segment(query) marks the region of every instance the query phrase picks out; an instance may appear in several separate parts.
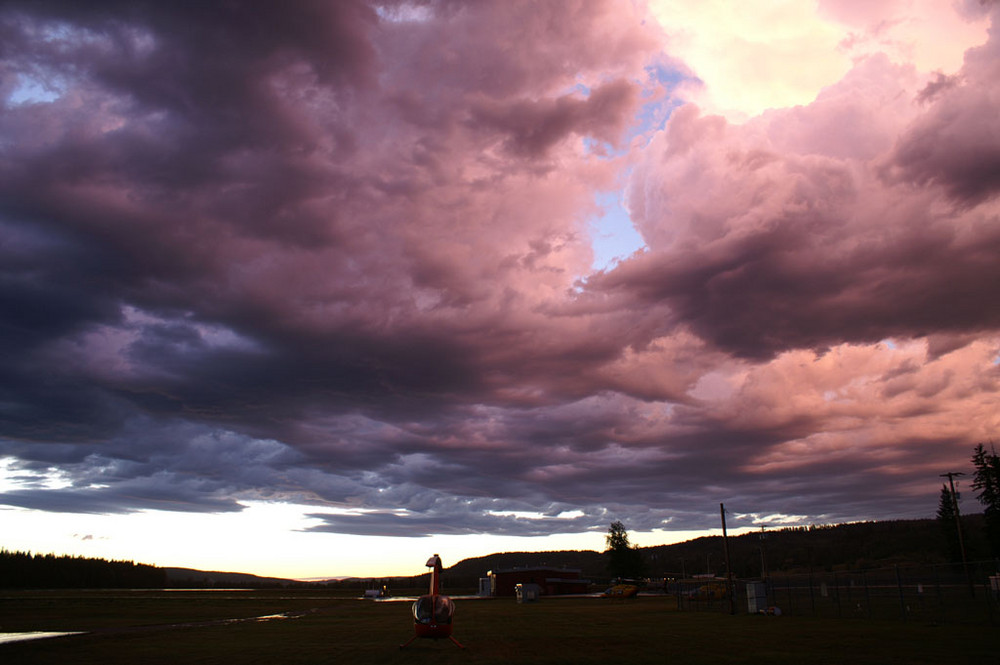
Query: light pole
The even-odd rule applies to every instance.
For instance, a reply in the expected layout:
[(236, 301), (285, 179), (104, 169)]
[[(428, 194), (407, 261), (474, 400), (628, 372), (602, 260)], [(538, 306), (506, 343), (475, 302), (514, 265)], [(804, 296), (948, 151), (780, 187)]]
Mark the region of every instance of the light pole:
[(720, 514), (722, 526), (724, 549), (726, 572), (726, 593), (729, 598), (730, 614), (736, 615), (735, 594), (735, 587), (729, 547), (726, 521), (725, 516), (726, 512), (723, 503), (720, 503)]
[(955, 515), (956, 525), (963, 567), (967, 575), (970, 595), (975, 597), (974, 585), (971, 572), (968, 567), (961, 524), (959, 507), (953, 479), (958, 476), (964, 476), (963, 472), (948, 472), (950, 473), (940, 474), (940, 477), (947, 477), (949, 482), (951, 498)]
[(767, 525), (761, 525), (760, 542), (761, 568), (761, 577), (762, 581), (766, 581), (767, 575), (767, 571), (764, 540), (765, 541), (766, 536), (765, 531)]

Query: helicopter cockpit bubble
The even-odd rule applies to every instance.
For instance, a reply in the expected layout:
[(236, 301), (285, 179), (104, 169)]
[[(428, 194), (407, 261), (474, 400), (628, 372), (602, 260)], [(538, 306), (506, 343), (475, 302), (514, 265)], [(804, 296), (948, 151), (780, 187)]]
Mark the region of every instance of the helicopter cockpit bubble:
[(420, 597), (413, 605), (413, 613), (416, 622), (423, 624), (435, 624), (442, 625), (451, 623), (455, 607), (454, 603), (449, 597), (438, 595), (436, 596), (426, 595)]

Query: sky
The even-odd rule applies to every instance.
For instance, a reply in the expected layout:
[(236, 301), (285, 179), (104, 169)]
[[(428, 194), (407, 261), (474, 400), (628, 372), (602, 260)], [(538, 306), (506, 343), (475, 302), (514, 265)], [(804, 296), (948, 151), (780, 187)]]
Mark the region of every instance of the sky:
[[(971, 471), (972, 447), (998, 436), (1000, 388), (1000, 4), (985, 0), (775, 0), (771, 2), (584, 0), (198, 2), (7, 0), (0, 13), (0, 547), (294, 578), (418, 574), (432, 552), (449, 564), (498, 551), (602, 549), (609, 524), (621, 519), (636, 545), (664, 544), (719, 531), (721, 502), (731, 530), (934, 516), (944, 472)], [(979, 511), (965, 477), (962, 512)]]

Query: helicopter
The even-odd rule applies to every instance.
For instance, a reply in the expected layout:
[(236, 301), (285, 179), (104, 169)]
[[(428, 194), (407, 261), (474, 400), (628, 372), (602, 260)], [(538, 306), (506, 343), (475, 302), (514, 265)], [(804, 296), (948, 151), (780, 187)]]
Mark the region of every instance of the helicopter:
[(438, 553), (428, 559), (425, 565), (432, 569), (430, 581), (430, 593), (419, 597), (414, 603), (412, 607), (415, 635), (408, 641), (400, 646), (401, 650), (418, 638), (440, 639), (447, 638), (460, 648), (465, 648), (452, 634), (453, 624), (452, 624), (455, 606), (453, 601), (447, 596), (440, 594), (440, 576), (443, 569), (442, 563)]

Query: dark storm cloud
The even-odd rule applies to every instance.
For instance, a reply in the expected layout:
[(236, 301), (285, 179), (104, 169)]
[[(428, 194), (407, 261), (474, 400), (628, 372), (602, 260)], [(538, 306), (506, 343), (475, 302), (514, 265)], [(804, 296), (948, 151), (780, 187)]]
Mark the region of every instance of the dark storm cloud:
[[(959, 334), (994, 330), (1000, 327), (1000, 313), (983, 305), (1000, 286), (1000, 269), (994, 259), (1000, 251), (1000, 229), (988, 225), (979, 229), (974, 242), (961, 238), (958, 231), (930, 219), (914, 219), (907, 236), (889, 239), (872, 238), (872, 243), (841, 250), (835, 245), (857, 242), (856, 234), (837, 238), (816, 228), (831, 222), (818, 216), (810, 219), (772, 219), (773, 228), (699, 251), (685, 252), (682, 256), (649, 252), (610, 274), (589, 281), (595, 289), (625, 290), (646, 306), (667, 305), (670, 311), (660, 315), (682, 321), (708, 340), (729, 351), (745, 357), (765, 359), (783, 351), (798, 348), (824, 349), (841, 342), (867, 343), (894, 336), (919, 337), (935, 332)], [(823, 235), (829, 236), (825, 242), (814, 242)]]
[[(814, 521), (928, 513), (909, 499), (990, 425), (967, 427), (997, 393), (997, 311), (985, 305), (1000, 284), (999, 243), (989, 139), (995, 124), (989, 45), (970, 55), (961, 76), (926, 80), (885, 58), (870, 57), (808, 107), (772, 111), (740, 127), (682, 105), (663, 129), (629, 145), (622, 141), (645, 103), (663, 94), (647, 72), (663, 37), (632, 3), (581, 2), (300, 3), (11, 2), (0, 6), (0, 91), (0, 448), (16, 486), (0, 497), (8, 505), (67, 512), (232, 511), (255, 499), (314, 505), (319, 532), (417, 536), (440, 533), (535, 535), (601, 530), (618, 517), (635, 529), (714, 527), (718, 501), (749, 514), (787, 514)], [(597, 211), (593, 193), (612, 190), (629, 173), (628, 208), (649, 249), (594, 275), (586, 220)]]
[(1000, 193), (1000, 142), (996, 112), (996, 94), (993, 84), (1000, 70), (997, 63), (1000, 48), (995, 33), (988, 43), (967, 51), (962, 76), (945, 77), (941, 75), (923, 90), (918, 100), (932, 100), (926, 114), (904, 132), (891, 156), (886, 170), (889, 178), (896, 178), (920, 187), (933, 186), (942, 188), (957, 206), (969, 207), (993, 199)]
[[(446, 95), (428, 96), (420, 79), (438, 75), (416, 62), (413, 72), (376, 70), (380, 57), (395, 57), (394, 42), (401, 36), (429, 58), (441, 58), (429, 48), (454, 25), (482, 26), (465, 11), (445, 11), (441, 22), (405, 26), (378, 20), (376, 8), (366, 3), (229, 6), (224, 5), (9, 3), (3, 11), (5, 71), (13, 78), (2, 122), (3, 149), (3, 254), (5, 450), (41, 478), (57, 449), (61, 468), (81, 487), (14, 492), (9, 503), (33, 507), (79, 505), (79, 510), (147, 507), (152, 500), (134, 487), (177, 487), (176, 509), (196, 509), (199, 492), (208, 510), (257, 492), (312, 493), (338, 503), (367, 486), (394, 483), (392, 461), (440, 442), (381, 436), (411, 416), (449, 412), (451, 403), (473, 403), (494, 390), (483, 377), (484, 352), (497, 339), (525, 336), (520, 322), (497, 326), (506, 314), (494, 311), (493, 278), (513, 270), (552, 271), (545, 264), (570, 237), (530, 240), (526, 262), (485, 236), (494, 253), (470, 273), (466, 258), (441, 249), (440, 240), (478, 237), (479, 229), (453, 226), (479, 218), (495, 192), (469, 197), (452, 162), (504, 135), (527, 136), (530, 126), (509, 114), (448, 144), (454, 121), (471, 119), (486, 106), (507, 113), (490, 95), (495, 79), (467, 106), (467, 87), (456, 84)], [(549, 151), (572, 134), (613, 142), (637, 103), (633, 87), (620, 81), (599, 87), (586, 100), (560, 96), (539, 104), (555, 134), (539, 139)], [(285, 486), (275, 480), (274, 460), (219, 460), (219, 442), (199, 435), (190, 444), (208, 450), (196, 468), (174, 469), (188, 455), (168, 441), (193, 437), (187, 422), (245, 438), (244, 446), (278, 437), (301, 449), (330, 479), (311, 477), (305, 466)], [(504, 85), (511, 93), (553, 83), (509, 58)], [(419, 131), (393, 122), (417, 111), (394, 102), (409, 95), (430, 116)], [(522, 29), (516, 10), (482, 7), (509, 30)], [(535, 197), (585, 196), (569, 179)], [(17, 85), (57, 91), (54, 99), (36, 104)], [(442, 205), (453, 208), (440, 232), (427, 233)], [(607, 26), (599, 13), (578, 12), (580, 26)], [(221, 480), (203, 485), (180, 482), (177, 472)], [(371, 415), (372, 430), (344, 426), (362, 413)], [(457, 30), (454, 49), (478, 49)], [(577, 206), (555, 200), (542, 215)], [(425, 173), (439, 181), (427, 202)], [(642, 31), (625, 21), (617, 38)], [(615, 54), (633, 60), (638, 52), (622, 45)], [(522, 167), (498, 165), (516, 179)]]
[[(69, 513), (110, 514), (132, 512), (140, 510), (162, 510), (192, 512), (239, 512), (244, 507), (233, 499), (224, 496), (216, 498), (203, 485), (186, 488), (174, 478), (168, 477), (154, 479), (139, 477), (128, 483), (119, 483), (113, 492), (106, 489), (29, 489), (8, 491), (3, 494), (3, 504), (27, 509)], [(190, 491), (190, 497), (186, 499), (184, 495), (186, 489)], [(158, 487), (156, 481), (163, 481), (164, 487)]]
[[(375, 536), (425, 537), (435, 535), (489, 534), (496, 535), (535, 536), (582, 532), (595, 529), (594, 524), (604, 524), (609, 518), (603, 509), (598, 514), (561, 516), (563, 511), (537, 512), (537, 507), (513, 501), (457, 499), (453, 497), (437, 496), (427, 505), (422, 505), (418, 513), (401, 514), (387, 510), (343, 514), (315, 513), (307, 516), (320, 520), (321, 524), (309, 527), (306, 531), (340, 533)], [(519, 507), (526, 513), (515, 514)]]
[(507, 103), (486, 102), (474, 111), (474, 121), (497, 128), (511, 137), (505, 142), (512, 152), (536, 158), (545, 154), (548, 148), (563, 140), (570, 134), (590, 135), (613, 144), (624, 129), (625, 112), (634, 106), (637, 90), (627, 82), (620, 80), (608, 83), (592, 91), (588, 98), (582, 99), (574, 95), (565, 95), (553, 101), (542, 103), (530, 101)]

